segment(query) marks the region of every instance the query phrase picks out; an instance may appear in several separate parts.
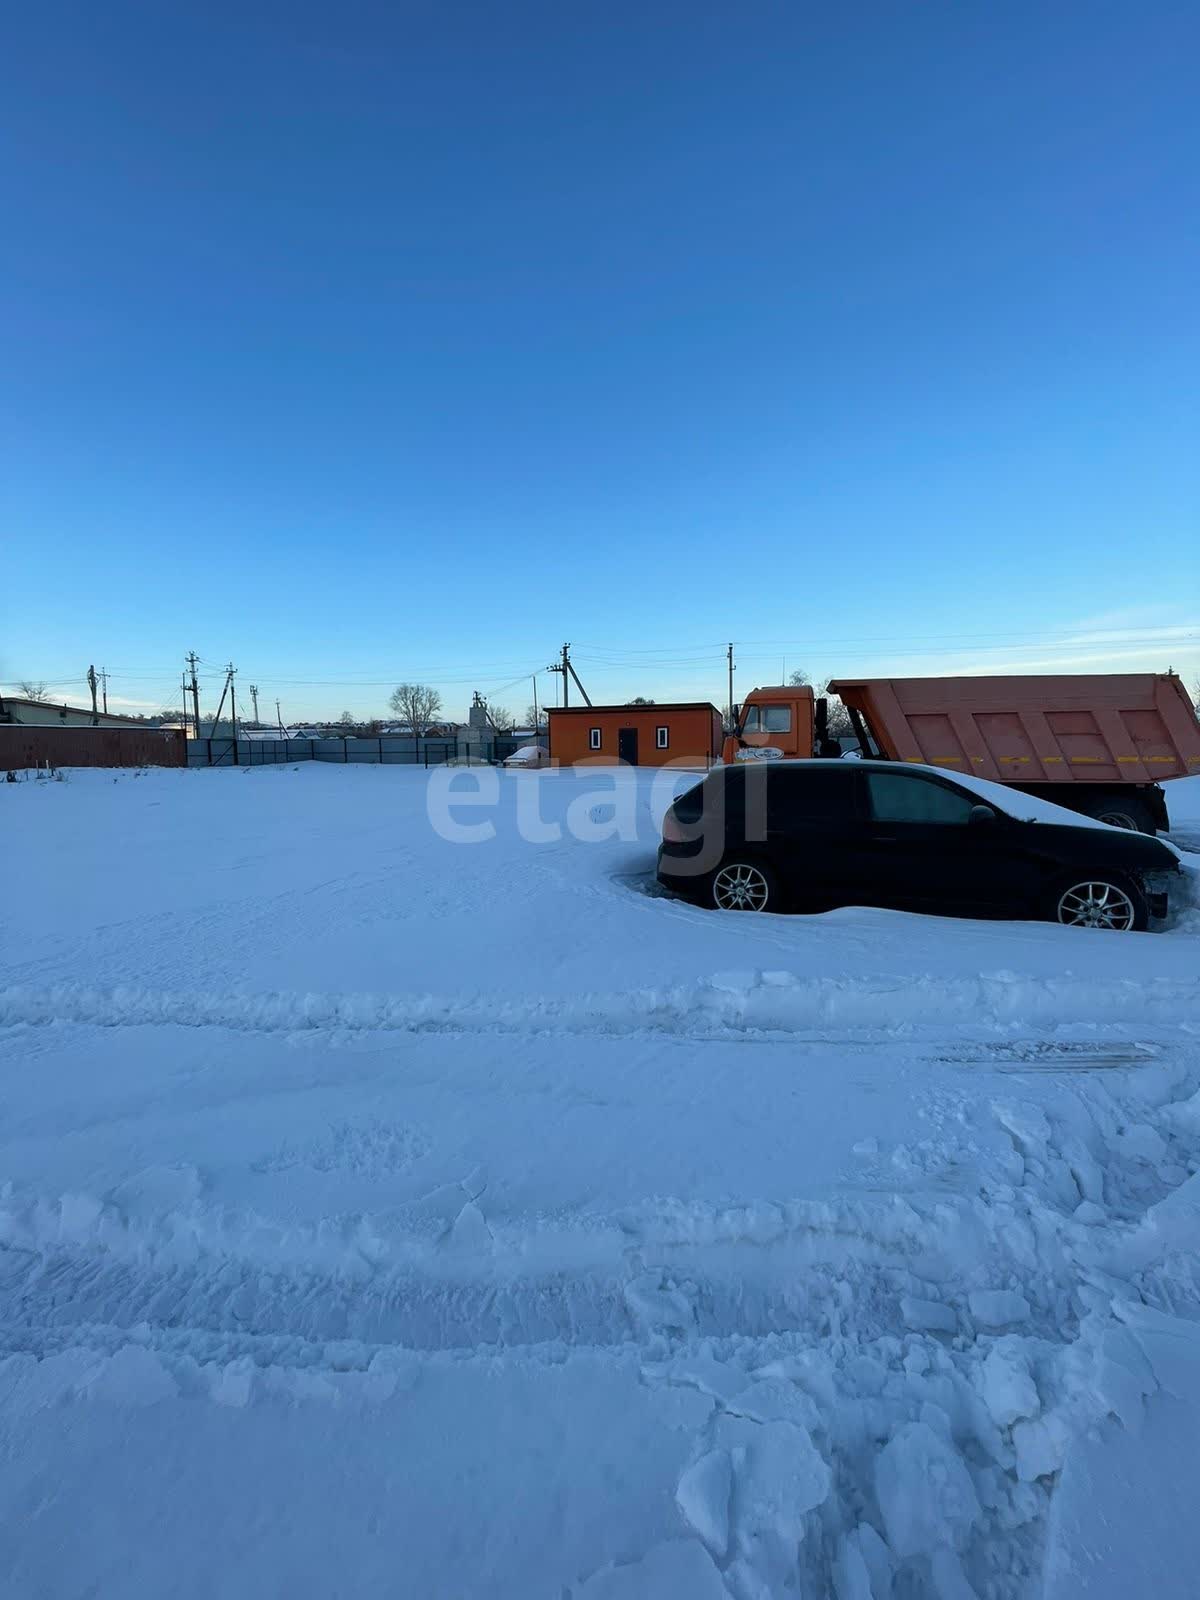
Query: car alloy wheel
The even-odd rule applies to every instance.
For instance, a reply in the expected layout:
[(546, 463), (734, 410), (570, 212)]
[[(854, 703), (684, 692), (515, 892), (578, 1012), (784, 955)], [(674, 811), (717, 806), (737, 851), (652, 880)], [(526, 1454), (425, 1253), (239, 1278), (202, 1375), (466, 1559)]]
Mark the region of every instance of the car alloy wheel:
[(1114, 883), (1097, 880), (1082, 882), (1065, 890), (1058, 899), (1057, 915), (1059, 922), (1068, 925), (1093, 927), (1121, 931), (1133, 929), (1136, 919), (1136, 911), (1131, 897)]
[(740, 862), (729, 864), (718, 871), (714, 879), (712, 892), (715, 905), (721, 910), (765, 911), (770, 895), (770, 883), (761, 869), (751, 863)]

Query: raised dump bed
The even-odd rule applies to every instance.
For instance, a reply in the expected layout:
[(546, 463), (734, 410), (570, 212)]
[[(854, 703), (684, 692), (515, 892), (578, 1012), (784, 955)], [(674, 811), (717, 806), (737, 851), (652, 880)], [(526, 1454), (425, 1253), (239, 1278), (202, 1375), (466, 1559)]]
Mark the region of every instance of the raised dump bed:
[(1175, 674), (1107, 674), (1080, 676), (1009, 676), (960, 678), (842, 679), (829, 684), (883, 755), (898, 760), (936, 765), (1043, 793), (1071, 808), (1147, 830), (1168, 825), (1160, 782), (1200, 772), (1200, 721), (1180, 679)]

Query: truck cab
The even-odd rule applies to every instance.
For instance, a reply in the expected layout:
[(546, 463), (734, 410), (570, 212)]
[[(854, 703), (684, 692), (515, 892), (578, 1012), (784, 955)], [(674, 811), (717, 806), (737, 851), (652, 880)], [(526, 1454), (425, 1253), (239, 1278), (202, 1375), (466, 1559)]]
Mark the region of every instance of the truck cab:
[(735, 730), (725, 738), (721, 760), (726, 763), (765, 758), (806, 758), (814, 755), (815, 714), (816, 702), (812, 687), (783, 685), (755, 688), (735, 712)]

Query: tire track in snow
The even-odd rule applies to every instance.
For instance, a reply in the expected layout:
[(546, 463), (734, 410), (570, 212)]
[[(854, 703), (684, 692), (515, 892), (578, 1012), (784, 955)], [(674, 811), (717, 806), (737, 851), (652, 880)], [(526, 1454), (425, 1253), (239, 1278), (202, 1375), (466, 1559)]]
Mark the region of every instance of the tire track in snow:
[(145, 1215), (127, 1216), (113, 1200), (73, 1193), (54, 1201), (10, 1191), (0, 1201), (0, 1345), (37, 1350), (39, 1335), (83, 1325), (277, 1341), (295, 1336), (308, 1344), (344, 1340), (430, 1351), (557, 1342), (571, 1346), (612, 1346), (657, 1335), (715, 1338), (801, 1331), (816, 1338), (827, 1321), (826, 1303), (844, 1291), (837, 1286), (861, 1280), (863, 1303), (893, 1305), (886, 1319), (899, 1330), (898, 1296), (911, 1288), (910, 1262), (921, 1250), (929, 1223), (908, 1202), (873, 1195), (783, 1204), (762, 1200), (726, 1207), (655, 1201), (611, 1217), (581, 1216), (573, 1223), (491, 1226), (465, 1192), (433, 1215), (419, 1203), (400, 1214), (350, 1216), (307, 1227), (285, 1227), (264, 1217), (197, 1205)]
[[(127, 1211), (120, 1194), (44, 1196), (8, 1185), (0, 1193), (0, 1344), (37, 1349), (38, 1331), (89, 1325), (253, 1340), (352, 1341), (428, 1351), (559, 1342), (570, 1346), (797, 1334), (815, 1340), (843, 1321), (842, 1309), (852, 1301), (871, 1337), (897, 1336), (914, 1327), (970, 1336), (977, 1325), (968, 1292), (990, 1283), (1027, 1280), (1031, 1252), (1047, 1264), (1042, 1294), (1030, 1307), (1027, 1330), (1060, 1341), (1076, 1323), (1071, 1300), (1081, 1258), (1094, 1265), (1109, 1232), (1171, 1195), (1171, 1185), (1154, 1171), (1185, 1173), (1193, 1161), (1188, 1122), (1167, 1099), (1146, 1126), (1130, 1125), (1119, 1103), (1098, 1085), (1082, 1092), (1093, 1119), (1091, 1143), (1016, 1102), (997, 1103), (994, 1115), (1013, 1145), (986, 1173), (975, 1153), (976, 1193), (958, 1189), (959, 1152), (953, 1142), (938, 1149), (917, 1190), (904, 1194), (867, 1189), (790, 1202), (751, 1198), (733, 1205), (654, 1198), (609, 1215), (583, 1213), (554, 1220), (488, 1219), (478, 1183), (453, 1184), (389, 1212), (350, 1214), (302, 1226), (197, 1200)], [(942, 1170), (956, 1175), (955, 1188), (941, 1183)], [(930, 1323), (929, 1305), (945, 1313)]]
[[(1055, 1477), (1072, 1442), (1112, 1411), (1134, 1427), (1144, 1395), (1159, 1387), (1137, 1333), (1156, 1305), (1196, 1318), (1200, 1286), (1180, 1279), (1172, 1252), (1187, 1247), (1193, 1177), (1174, 1189), (1162, 1173), (1196, 1164), (1200, 1118), (1194, 1071), (1124, 1102), (1104, 1082), (1079, 1091), (1091, 1118), (1087, 1136), (1022, 1101), (997, 1102), (994, 1115), (1011, 1142), (998, 1182), (982, 1173), (981, 1193), (929, 1189), (907, 1197), (850, 1195), (783, 1206), (763, 1200), (728, 1207), (653, 1200), (608, 1219), (591, 1219), (559, 1241), (564, 1260), (555, 1274), (519, 1270), (532, 1230), (453, 1233), (467, 1200), (415, 1265), (389, 1265), (381, 1229), (264, 1233), (264, 1220), (186, 1206), (131, 1218), (103, 1199), (0, 1196), (0, 1349), (23, 1358), (86, 1352), (88, 1375), (130, 1355), (225, 1403), (250, 1404), (258, 1392), (338, 1399), (341, 1379), (383, 1380), (435, 1360), (564, 1362), (602, 1345), (636, 1359), (648, 1389), (704, 1395), (712, 1403), (676, 1489), (681, 1516), (712, 1556), (734, 1600), (787, 1592), (868, 1594), (838, 1581), (875, 1558), (897, 1593), (931, 1592), (1019, 1600), (1035, 1586)], [(957, 1487), (928, 1536), (912, 1521), (915, 1487), (927, 1479)], [(931, 1559), (939, 1582), (926, 1590)]]
[(720, 973), (686, 983), (566, 996), (294, 993), (234, 994), (66, 984), (43, 987), (15, 985), (0, 989), (0, 1026), (70, 1023), (115, 1027), (170, 1025), (275, 1032), (339, 1029), (361, 1031), (617, 1034), (648, 1031), (682, 1035), (824, 1027), (877, 1028), (959, 1022), (966, 1024), (1020, 1022), (1029, 1025), (1106, 1021), (1171, 1021), (1200, 1011), (1200, 978), (1099, 981), (1069, 976), (1049, 978), (1001, 972), (968, 978), (910, 977), (813, 978), (781, 970)]

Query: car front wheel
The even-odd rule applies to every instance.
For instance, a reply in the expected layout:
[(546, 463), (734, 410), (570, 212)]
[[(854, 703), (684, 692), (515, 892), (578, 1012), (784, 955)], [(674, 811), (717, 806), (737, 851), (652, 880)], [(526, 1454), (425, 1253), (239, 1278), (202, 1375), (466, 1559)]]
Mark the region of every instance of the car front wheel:
[(1148, 927), (1149, 911), (1144, 895), (1132, 884), (1120, 883), (1105, 875), (1094, 874), (1061, 884), (1055, 894), (1052, 911), (1053, 919), (1065, 925), (1099, 928), (1114, 931), (1143, 931)]
[(780, 894), (777, 880), (773, 872), (763, 864), (755, 861), (733, 860), (723, 864), (713, 876), (711, 887), (711, 899), (714, 906), (721, 910), (762, 912), (779, 909)]

